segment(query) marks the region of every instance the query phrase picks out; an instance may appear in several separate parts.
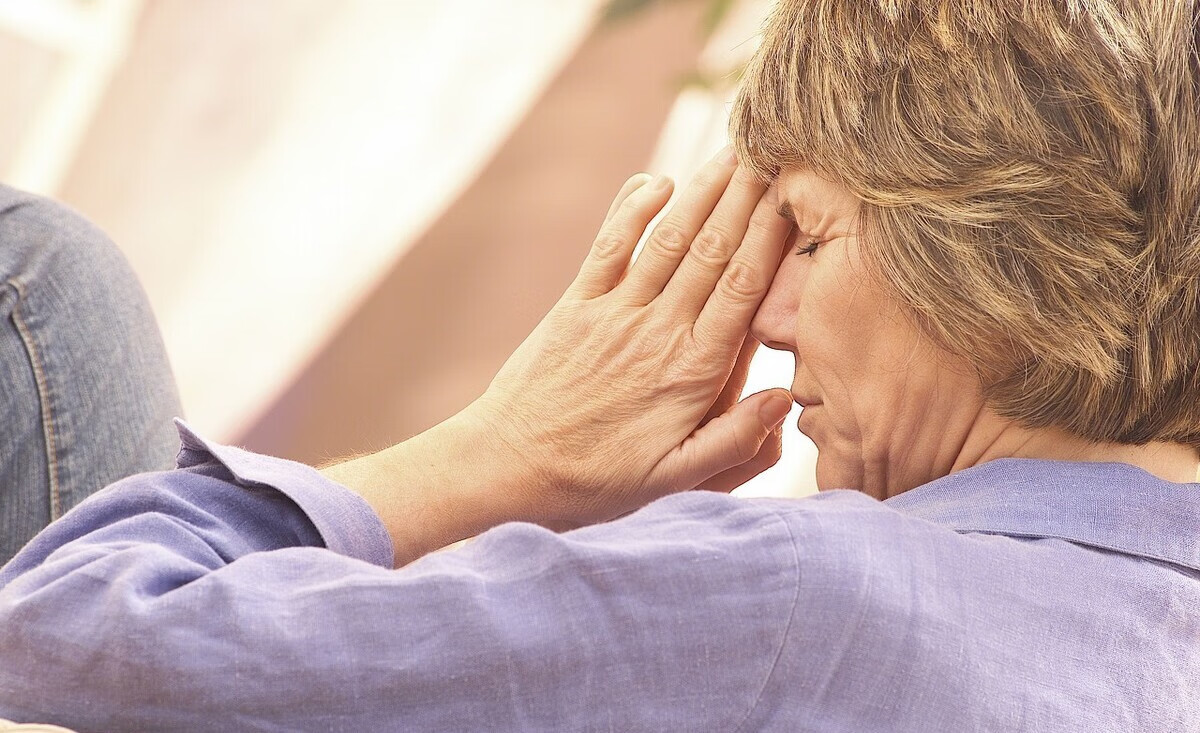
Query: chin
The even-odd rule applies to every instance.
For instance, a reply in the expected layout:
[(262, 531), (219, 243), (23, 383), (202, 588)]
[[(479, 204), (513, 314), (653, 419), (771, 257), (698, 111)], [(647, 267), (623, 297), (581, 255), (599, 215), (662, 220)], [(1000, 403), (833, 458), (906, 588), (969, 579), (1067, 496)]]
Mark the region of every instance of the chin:
[(861, 467), (853, 468), (845, 461), (840, 461), (834, 456), (818, 448), (818, 454), (816, 464), (816, 482), (818, 491), (824, 491), (836, 489), (845, 489), (863, 491)]

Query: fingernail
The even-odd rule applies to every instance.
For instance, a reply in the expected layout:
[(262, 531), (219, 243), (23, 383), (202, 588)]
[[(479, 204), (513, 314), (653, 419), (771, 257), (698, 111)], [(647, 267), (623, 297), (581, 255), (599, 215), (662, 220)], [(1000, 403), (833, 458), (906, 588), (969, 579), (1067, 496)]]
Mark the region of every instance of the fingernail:
[(669, 185), (671, 180), (670, 177), (663, 174), (658, 174), (653, 180), (648, 187), (653, 190), (665, 190)]
[(737, 165), (739, 161), (738, 160), (735, 147), (731, 144), (725, 147), (720, 154), (720, 159), (724, 164), (731, 165)]
[(636, 189), (642, 187), (652, 180), (652, 177), (646, 173), (638, 173), (631, 177), (631, 181)]
[(785, 397), (781, 395), (773, 395), (760, 409), (760, 418), (763, 424), (769, 426), (772, 430), (780, 426), (789, 414), (792, 406), (792, 401), (789, 397)]

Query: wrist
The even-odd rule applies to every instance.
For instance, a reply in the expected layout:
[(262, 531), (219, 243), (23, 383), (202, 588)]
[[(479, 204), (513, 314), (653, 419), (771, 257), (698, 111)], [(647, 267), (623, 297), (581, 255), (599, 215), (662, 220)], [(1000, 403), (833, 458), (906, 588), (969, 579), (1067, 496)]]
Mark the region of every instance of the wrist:
[(542, 478), (516, 447), (500, 436), (498, 426), (483, 412), (469, 409), (410, 439), (379, 452), (322, 469), (323, 474), (360, 495), (372, 507), (392, 537), (397, 568), (425, 554), (480, 533), (508, 521), (535, 520), (538, 490)]

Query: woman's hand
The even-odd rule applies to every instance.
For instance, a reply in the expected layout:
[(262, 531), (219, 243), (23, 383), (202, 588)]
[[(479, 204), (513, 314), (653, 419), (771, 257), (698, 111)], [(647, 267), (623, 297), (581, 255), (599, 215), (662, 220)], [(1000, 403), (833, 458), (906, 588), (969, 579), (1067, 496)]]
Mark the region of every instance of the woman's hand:
[(513, 488), (528, 520), (546, 522), (591, 523), (621, 515), (666, 494), (696, 488), (730, 490), (774, 463), (780, 454), (779, 426), (792, 405), (787, 391), (771, 390), (737, 401), (755, 344), (747, 335), (750, 322), (772, 279), (790, 226), (775, 213), (775, 196), (737, 165), (731, 153), (724, 152), (706, 166), (652, 233), (636, 263), (628, 264), (637, 241), (671, 195), (671, 182), (664, 178), (634, 177), (622, 188), (578, 276), (554, 308), (503, 367), (483, 397), (462, 415), (485, 426), (492, 443), (522, 465), (523, 486)]
[(458, 414), (423, 433), (385, 450), (321, 469), (326, 476), (362, 496), (391, 533), (396, 566), (507, 521), (524, 520), (561, 528), (600, 521), (631, 511), (665, 494), (696, 488), (728, 491), (776, 462), (780, 450), (779, 426), (791, 406), (790, 393), (774, 389), (737, 401), (756, 342), (748, 337), (749, 323), (772, 280), (790, 224), (775, 214), (775, 198), (725, 154), (709, 163), (651, 235), (641, 256), (627, 267), (637, 241), (672, 193), (669, 180), (636, 176), (622, 188), (581, 271), (564, 296), (504, 366), (483, 397)]

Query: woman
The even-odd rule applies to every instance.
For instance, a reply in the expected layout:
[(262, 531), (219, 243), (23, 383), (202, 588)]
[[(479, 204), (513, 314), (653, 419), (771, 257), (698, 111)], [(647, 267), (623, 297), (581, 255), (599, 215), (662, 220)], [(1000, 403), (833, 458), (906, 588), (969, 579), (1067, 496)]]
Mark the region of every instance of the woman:
[[(961, 2), (916, 7), (885, 0), (794, 0), (779, 5), (733, 114), (738, 155), (718, 155), (652, 234), (641, 257), (626, 266), (636, 240), (671, 192), (668, 180), (635, 178), (623, 189), (575, 283), (477, 402), (428, 434), (321, 471), (205, 442), (185, 429), (179, 471), (136, 477), (108, 489), (41, 533), (0, 575), (0, 715), (113, 729), (230, 727), (446, 730), (1200, 730), (1200, 555), (1197, 471), (1197, 304), (1200, 300), (1199, 61), (1193, 4)], [(820, 447), (816, 498), (746, 501), (690, 488), (729, 489), (773, 462), (788, 401), (775, 389), (735, 402), (754, 338), (798, 356), (792, 396), (806, 406), (799, 425)], [(425, 553), (490, 527), (478, 540), (454, 552)], [(531, 523), (593, 525), (556, 535)]]

